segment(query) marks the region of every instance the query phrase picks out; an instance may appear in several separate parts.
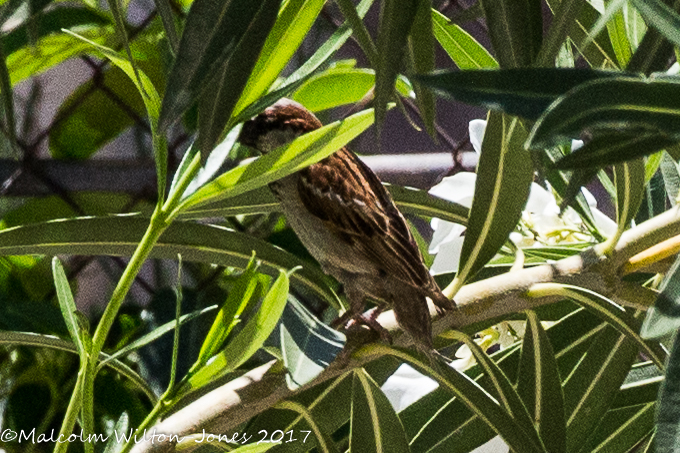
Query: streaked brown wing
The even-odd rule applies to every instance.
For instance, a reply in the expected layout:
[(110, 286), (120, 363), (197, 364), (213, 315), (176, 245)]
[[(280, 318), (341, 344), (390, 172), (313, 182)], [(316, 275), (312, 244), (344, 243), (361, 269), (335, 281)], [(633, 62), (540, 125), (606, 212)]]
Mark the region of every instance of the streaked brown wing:
[[(396, 208), (389, 194), (372, 171), (355, 155), (343, 147), (335, 154), (301, 171), (298, 186), (298, 190), (303, 203), (310, 212), (325, 222), (328, 228), (349, 245), (354, 246), (361, 253), (376, 263), (390, 275), (414, 286), (423, 287), (429, 286), (431, 279), (428, 271), (424, 265), (416, 244), (403, 217)], [(316, 182), (312, 187), (310, 181)]]

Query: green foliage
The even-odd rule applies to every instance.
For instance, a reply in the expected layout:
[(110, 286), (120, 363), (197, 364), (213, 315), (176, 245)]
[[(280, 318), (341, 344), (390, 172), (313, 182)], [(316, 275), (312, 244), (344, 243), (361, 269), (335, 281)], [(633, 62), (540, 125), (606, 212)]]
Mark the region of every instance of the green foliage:
[[(673, 451), (680, 442), (678, 340), (679, 259), (677, 202), (680, 185), (680, 78), (668, 67), (680, 45), (680, 17), (676, 5), (666, 1), (480, 0), (451, 18), (431, 0), (379, 0), (371, 20), (372, 0), (337, 0), (344, 23), (332, 24), (337, 11), (322, 0), (207, 0), (154, 2), (157, 11), (141, 22), (118, 0), (106, 4), (8, 0), (0, 3), (0, 72), (2, 152), (24, 160), (22, 170), (50, 189), (59, 188), (35, 163), (39, 144), (28, 141), (30, 111), (21, 113), (13, 86), (54, 69), (69, 58), (85, 55), (95, 75), (61, 100), (48, 137), (52, 158), (86, 161), (133, 126), (149, 135), (157, 176), (147, 183), (157, 189), (150, 201), (105, 191), (10, 199), (14, 175), (0, 187), (0, 429), (93, 434), (152, 429), (162, 420), (186, 436), (206, 430), (283, 433), (282, 441), (266, 444), (212, 441), (209, 448), (247, 452), (366, 451), (469, 452), (498, 436), (515, 452), (582, 452)], [(459, 264), (436, 277), (459, 308), (434, 322), (436, 352), (407, 349), (388, 312), (376, 318), (390, 330), (395, 345), (361, 341), (370, 332), (354, 322), (346, 337), (329, 323), (344, 304), (337, 286), (292, 238), (266, 185), (326, 158), (373, 126), (388, 140), (385, 118), (392, 103), (417, 110), (427, 135), (442, 138), (438, 106), (453, 100), (489, 109), (481, 150), (470, 208), (417, 189), (386, 185), (396, 204), (415, 226), (433, 218), (464, 226)], [(345, 116), (249, 162), (237, 164), (250, 151), (236, 143), (242, 123), (282, 97), (290, 97), (323, 116), (341, 112)], [(401, 364), (409, 364), (439, 386), (405, 408), (393, 403), (382, 386)], [(104, 442), (35, 443), (32, 450), (126, 452), (141, 445)], [(580, 188), (596, 177), (602, 186), (598, 201), (615, 209), (616, 226), (609, 229)], [(79, 271), (96, 265), (113, 286), (93, 291)], [(132, 304), (135, 283), (156, 292), (145, 309)], [(364, 58), (345, 61), (335, 53), (353, 37)], [(551, 201), (532, 208), (538, 185)], [(6, 452), (26, 451), (21, 442), (2, 442)], [(191, 147), (180, 157), (177, 143), (189, 137)], [(468, 354), (452, 367), (441, 357)], [(83, 305), (92, 298), (102, 299), (85, 315)], [(415, 235), (422, 250), (428, 248), (422, 230)], [(573, 151), (569, 145), (579, 138), (586, 142)], [(562, 205), (562, 218), (550, 210)]]

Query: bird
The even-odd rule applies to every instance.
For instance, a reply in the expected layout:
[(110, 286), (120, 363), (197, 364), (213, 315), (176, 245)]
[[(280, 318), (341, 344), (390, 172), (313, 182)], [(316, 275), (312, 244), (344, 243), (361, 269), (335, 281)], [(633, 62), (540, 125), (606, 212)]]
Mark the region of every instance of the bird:
[[(386, 308), (392, 308), (398, 323), (420, 350), (433, 351), (431, 319), (426, 299), (431, 299), (440, 315), (455, 308), (455, 304), (442, 293), (423, 261), (422, 256), (405, 219), (374, 172), (345, 146), (328, 157), (304, 169), (269, 184), (271, 190), (277, 198), (288, 223), (305, 247), (321, 266), (323, 271), (340, 282), (350, 307), (334, 324), (342, 325), (352, 320), (380, 331), (381, 337), (391, 341), (391, 337), (376, 321), (377, 315)], [(264, 154), (289, 143), (296, 138), (324, 126), (316, 116), (298, 102), (283, 98), (244, 124), (238, 138), (239, 142)], [(378, 303), (377, 307), (368, 318), (363, 313), (368, 299)]]

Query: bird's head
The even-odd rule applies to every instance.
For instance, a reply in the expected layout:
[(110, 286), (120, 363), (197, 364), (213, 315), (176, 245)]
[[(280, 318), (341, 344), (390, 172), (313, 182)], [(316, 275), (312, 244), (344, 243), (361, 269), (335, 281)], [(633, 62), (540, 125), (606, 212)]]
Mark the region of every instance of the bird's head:
[(256, 149), (265, 154), (278, 147), (286, 144), (303, 134), (322, 127), (322, 123), (308, 110), (300, 104), (289, 99), (283, 98), (253, 118), (245, 122), (238, 139), (240, 143)]

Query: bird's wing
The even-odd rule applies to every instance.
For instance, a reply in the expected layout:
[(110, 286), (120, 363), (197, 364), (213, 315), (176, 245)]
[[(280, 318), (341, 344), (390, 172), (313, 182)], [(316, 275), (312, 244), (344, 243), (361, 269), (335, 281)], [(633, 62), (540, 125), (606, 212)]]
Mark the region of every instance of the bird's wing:
[(428, 271), (422, 262), (421, 255), (404, 219), (395, 206), (389, 194), (375, 175), (356, 155), (343, 148), (333, 155), (301, 171), (298, 183), (298, 191), (303, 203), (310, 212), (325, 222), (326, 226), (343, 241), (374, 262), (389, 275), (407, 283), (428, 290), (433, 282)]

